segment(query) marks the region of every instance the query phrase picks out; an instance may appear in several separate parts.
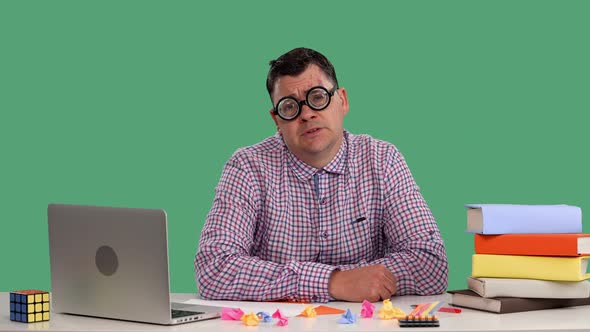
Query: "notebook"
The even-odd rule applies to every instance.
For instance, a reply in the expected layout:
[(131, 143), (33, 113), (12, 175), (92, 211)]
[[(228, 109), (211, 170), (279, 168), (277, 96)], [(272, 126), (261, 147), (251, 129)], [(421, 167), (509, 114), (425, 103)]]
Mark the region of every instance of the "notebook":
[(160, 209), (139, 209), (72, 205), (50, 204), (48, 208), (48, 222), (52, 301), (52, 311), (81, 315), (168, 325), (191, 322), (219, 317), (221, 308), (202, 306), (190, 306), (180, 303), (171, 303), (170, 299), (167, 231), (167, 220), (165, 211)]

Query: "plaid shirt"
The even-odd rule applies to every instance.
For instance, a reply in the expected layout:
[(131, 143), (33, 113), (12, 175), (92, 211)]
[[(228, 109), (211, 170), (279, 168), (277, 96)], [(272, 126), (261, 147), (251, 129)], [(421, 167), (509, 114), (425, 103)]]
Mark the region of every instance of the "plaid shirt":
[(333, 160), (322, 169), (317, 169), (302, 162), (290, 152), (278, 133), (255, 145), (237, 150), (226, 164), (216, 191), (216, 195), (202, 232), (195, 260), (196, 281), (202, 297), (207, 299), (252, 300), (262, 301), (279, 300), (326, 302), (331, 299), (328, 290), (329, 277), (335, 269), (345, 270), (376, 264), (384, 264), (399, 279), (396, 295), (417, 294), (422, 295), (443, 293), (446, 289), (448, 269), (444, 245), (438, 227), (411, 174), (403, 157), (394, 145), (365, 135), (353, 135), (345, 131), (342, 146)]

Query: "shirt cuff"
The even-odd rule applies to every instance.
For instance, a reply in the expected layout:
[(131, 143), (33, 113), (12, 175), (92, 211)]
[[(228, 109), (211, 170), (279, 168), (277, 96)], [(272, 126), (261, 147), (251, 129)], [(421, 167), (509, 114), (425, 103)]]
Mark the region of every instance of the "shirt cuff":
[(337, 269), (336, 267), (324, 264), (312, 262), (294, 262), (291, 264), (297, 264), (299, 273), (298, 286), (298, 294), (300, 297), (299, 301), (308, 302), (328, 302), (331, 298), (328, 289), (328, 285), (330, 277), (333, 271)]

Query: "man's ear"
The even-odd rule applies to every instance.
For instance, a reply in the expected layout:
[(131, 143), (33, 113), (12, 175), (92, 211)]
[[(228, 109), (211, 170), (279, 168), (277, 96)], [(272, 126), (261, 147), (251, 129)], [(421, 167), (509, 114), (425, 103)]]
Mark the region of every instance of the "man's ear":
[(269, 113), (275, 124), (277, 131), (280, 132), (277, 116), (274, 112), (274, 108), (271, 108), (269, 111)]
[(338, 95), (340, 98), (342, 104), (343, 115), (345, 115), (347, 114), (349, 110), (349, 106), (346, 89), (344, 88), (339, 88), (338, 91)]

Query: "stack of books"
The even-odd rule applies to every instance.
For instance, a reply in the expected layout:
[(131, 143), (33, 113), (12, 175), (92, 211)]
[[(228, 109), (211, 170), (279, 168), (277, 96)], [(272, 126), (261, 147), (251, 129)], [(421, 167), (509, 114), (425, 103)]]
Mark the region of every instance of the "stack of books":
[(519, 205), (497, 204), (471, 204), (467, 206), (468, 232), (475, 233), (475, 253), (472, 260), (472, 275), (467, 280), (469, 290), (450, 291), (454, 305), (501, 313), (535, 310), (590, 304), (590, 289), (588, 263), (590, 256), (590, 234), (583, 234), (581, 209), (575, 206), (563, 205)]

